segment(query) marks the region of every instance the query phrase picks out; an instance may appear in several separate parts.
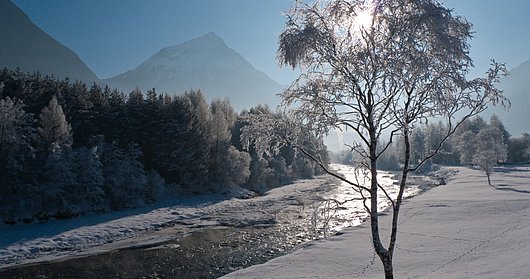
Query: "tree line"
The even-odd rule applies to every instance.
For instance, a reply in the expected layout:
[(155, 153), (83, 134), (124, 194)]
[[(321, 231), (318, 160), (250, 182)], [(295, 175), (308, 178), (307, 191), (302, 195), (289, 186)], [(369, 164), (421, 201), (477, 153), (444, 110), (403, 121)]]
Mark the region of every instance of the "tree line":
[[(299, 154), (293, 146), (286, 146), (265, 156), (257, 154), (255, 143), (245, 143), (240, 131), (249, 124), (247, 119), (254, 114), (265, 114), (274, 117), (288, 117), (261, 105), (237, 114), (228, 99), (207, 101), (201, 90), (191, 90), (176, 96), (157, 93), (154, 88), (144, 94), (138, 88), (128, 94), (96, 84), (89, 86), (79, 81), (59, 80), (36, 73), (30, 74), (4, 69), (0, 74), (0, 188), (0, 216), (6, 223), (29, 222), (51, 218), (64, 218), (94, 212), (100, 212), (140, 206), (154, 202), (167, 195), (223, 193), (236, 189), (263, 193), (272, 188), (289, 183), (298, 178), (309, 178), (321, 171), (315, 163)], [(328, 156), (321, 137), (306, 138), (307, 144), (316, 145), (324, 158)]]
[[(530, 163), (530, 134), (524, 133), (518, 137), (513, 137), (507, 130), (502, 122), (497, 116), (493, 115), (488, 122), (479, 115), (464, 121), (456, 130), (453, 136), (443, 142), (442, 147), (436, 156), (427, 161), (422, 170), (430, 170), (433, 164), (442, 165), (463, 165), (480, 167), (489, 178), (493, 167), (500, 164)], [(443, 139), (449, 129), (448, 125), (440, 122), (422, 124), (411, 132), (410, 139), (411, 151), (410, 158), (412, 164), (417, 164), (436, 149)], [(382, 155), (378, 164), (378, 169), (389, 170), (399, 170), (399, 165), (403, 163), (400, 159), (404, 149), (402, 145), (394, 143), (389, 150)], [(352, 152), (344, 151), (334, 155), (334, 160), (347, 164), (355, 161)], [(403, 141), (397, 140), (398, 143)]]

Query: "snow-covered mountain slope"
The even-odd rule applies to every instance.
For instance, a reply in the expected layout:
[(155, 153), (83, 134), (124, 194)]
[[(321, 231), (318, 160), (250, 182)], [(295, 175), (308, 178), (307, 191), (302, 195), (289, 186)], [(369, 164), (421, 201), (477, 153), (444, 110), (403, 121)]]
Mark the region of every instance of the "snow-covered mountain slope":
[(268, 103), (274, 105), (278, 103), (278, 98), (274, 95), (281, 91), (281, 86), (262, 72), (256, 69), (238, 53), (234, 50), (228, 47), (222, 39), (214, 33), (209, 33), (203, 36), (178, 45), (167, 47), (162, 49), (136, 68), (119, 75), (102, 81), (112, 86), (128, 92), (137, 86), (144, 92), (149, 89), (155, 88), (158, 93), (179, 94), (191, 89), (203, 91), (209, 99), (216, 97), (222, 98), (228, 96), (237, 109), (243, 109), (261, 103)]

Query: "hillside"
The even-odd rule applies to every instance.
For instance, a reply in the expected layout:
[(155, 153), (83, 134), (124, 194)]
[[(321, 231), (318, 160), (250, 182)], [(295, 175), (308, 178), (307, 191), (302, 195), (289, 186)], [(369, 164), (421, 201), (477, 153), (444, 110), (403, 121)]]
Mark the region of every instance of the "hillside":
[(72, 50), (58, 42), (34, 24), (31, 21), (25, 13), (9, 0), (0, 0), (0, 42), (0, 68), (16, 69), (17, 67), (24, 72), (33, 72), (38, 71), (44, 74), (51, 74), (61, 79), (68, 77), (72, 80), (81, 80), (87, 82), (91, 82), (99, 80), (96, 76), (88, 67)]

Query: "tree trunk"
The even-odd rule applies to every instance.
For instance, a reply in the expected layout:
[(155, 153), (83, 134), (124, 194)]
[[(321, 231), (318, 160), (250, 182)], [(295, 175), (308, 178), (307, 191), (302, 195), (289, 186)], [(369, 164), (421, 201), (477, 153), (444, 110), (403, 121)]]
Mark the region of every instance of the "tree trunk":
[(390, 255), (387, 256), (389, 257), (381, 258), (383, 264), (385, 276), (385, 279), (392, 279), (394, 278), (393, 273), (393, 269), (392, 256)]
[(379, 219), (378, 208), (378, 185), (377, 176), (378, 172), (377, 167), (377, 142), (376, 129), (371, 125), (370, 134), (371, 141), (369, 146), (370, 152), (370, 172), (371, 176), (370, 195), (371, 202), (370, 207), (370, 215), (372, 239), (373, 246), (376, 253), (382, 261), (385, 273), (385, 278), (393, 278), (392, 256), (389, 252), (383, 245), (380, 238), (378, 217)]

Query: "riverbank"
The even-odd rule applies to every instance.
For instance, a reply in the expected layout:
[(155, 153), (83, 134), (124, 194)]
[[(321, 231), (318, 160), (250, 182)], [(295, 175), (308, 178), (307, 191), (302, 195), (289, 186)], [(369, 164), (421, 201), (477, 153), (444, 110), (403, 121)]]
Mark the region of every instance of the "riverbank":
[[(464, 168), (450, 168), (458, 172), (445, 185), (437, 187), (414, 198), (405, 200), (401, 213), (398, 240), (394, 258), (395, 278), (529, 278), (530, 236), (530, 166), (521, 167), (501, 168), (492, 176), (492, 182), (496, 187), (488, 186), (486, 178), (480, 171)], [(266, 263), (232, 273), (222, 278), (381, 278), (383, 274), (381, 263), (374, 254), (371, 244), (369, 223), (365, 223), (357, 227), (346, 229), (339, 235), (315, 242), (291, 254), (274, 259)], [(388, 227), (391, 217), (384, 214), (381, 218), (381, 228), (383, 241), (387, 241)]]
[[(149, 277), (154, 274), (162, 278), (216, 278), (238, 269), (265, 262), (276, 257), (292, 252), (309, 241), (323, 237), (326, 232), (322, 226), (322, 220), (312, 220), (316, 207), (327, 197), (347, 199), (351, 189), (326, 176), (315, 179), (298, 181), (294, 184), (271, 190), (267, 195), (244, 200), (236, 199), (210, 199), (190, 201), (186, 204), (151, 209), (138, 209), (120, 216), (113, 214), (74, 220), (65, 220), (7, 228), (12, 230), (0, 242), (0, 262), (8, 269), (0, 270), (0, 275), (28, 278), (33, 276), (89, 278), (93, 276), (131, 278)], [(360, 204), (345, 204), (339, 209), (329, 223), (328, 232), (333, 233), (343, 228), (345, 222), (360, 222), (364, 213), (359, 212)], [(422, 188), (435, 185), (426, 177), (415, 177), (407, 191), (407, 195), (414, 195)], [(391, 174), (382, 172), (381, 179), (392, 195), (394, 182)], [(351, 167), (341, 171), (346, 175), (352, 175)]]

